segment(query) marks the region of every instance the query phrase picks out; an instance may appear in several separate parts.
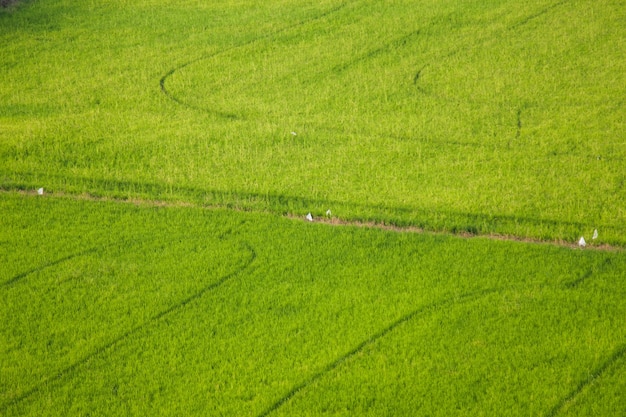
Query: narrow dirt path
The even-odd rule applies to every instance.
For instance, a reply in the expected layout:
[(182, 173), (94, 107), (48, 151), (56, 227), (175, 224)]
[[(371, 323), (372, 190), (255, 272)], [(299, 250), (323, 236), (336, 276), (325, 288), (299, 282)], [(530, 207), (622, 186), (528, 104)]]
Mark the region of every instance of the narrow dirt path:
[[(305, 216), (293, 213), (281, 214), (264, 211), (257, 211), (276, 216), (309, 223), (317, 223), (335, 227), (346, 226), (369, 228), (399, 233), (410, 233), (458, 237), (466, 239), (488, 239), (502, 241), (512, 241), (533, 244), (563, 247), (578, 250), (589, 250), (611, 252), (623, 252), (625, 247), (607, 244), (589, 244), (583, 248), (579, 246), (578, 242), (573, 242), (561, 240), (544, 240), (511, 235), (459, 233), (455, 233), (443, 231), (433, 231), (413, 226), (399, 226), (382, 222), (347, 220), (331, 215), (324, 217), (316, 217), (311, 221)], [(37, 198), (61, 198), (79, 201), (112, 202), (122, 204), (129, 204), (148, 207), (179, 207), (196, 208), (208, 210), (226, 210), (244, 212), (256, 212), (254, 211), (229, 207), (222, 205), (206, 205), (183, 201), (169, 201), (131, 198), (126, 199), (96, 196), (88, 194), (71, 194), (55, 191), (54, 193), (46, 192), (42, 195), (38, 194), (37, 190), (28, 191), (22, 190), (12, 190), (0, 189), (1, 194), (15, 194)]]

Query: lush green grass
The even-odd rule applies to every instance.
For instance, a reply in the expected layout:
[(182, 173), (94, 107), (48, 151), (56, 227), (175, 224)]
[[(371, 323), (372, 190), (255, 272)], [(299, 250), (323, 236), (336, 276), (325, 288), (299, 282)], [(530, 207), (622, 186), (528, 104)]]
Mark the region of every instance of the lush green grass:
[[(0, 357), (0, 415), (395, 415), (491, 415), (601, 416), (626, 414), (626, 301), (626, 202), (625, 181), (626, 11), (621, 1), (475, 0), (369, 1), (307, 0), (155, 2), (39, 0), (0, 10)], [(602, 251), (437, 234), (423, 234), (303, 222), (278, 216), (286, 213), (321, 216), (329, 209), (341, 219), (418, 226), (428, 231), (499, 235), (575, 242), (583, 234), (591, 246), (613, 244)], [(134, 200), (137, 204), (103, 201), (109, 197)], [(44, 187), (44, 196), (18, 192)]]
[(3, 415), (390, 415), (585, 415), (591, 409), (598, 415), (617, 415), (624, 411), (625, 289), (626, 256), (621, 252), (584, 251), (533, 244), (384, 231), (353, 227), (332, 227), (260, 214), (190, 208), (168, 208), (5, 194), (1, 198), (1, 326), (0, 410)]
[(357, 1), (177, 2), (173, 7), (146, 2), (75, 2), (50, 0), (29, 3), (16, 11), (0, 14), (3, 83), (0, 87), (0, 181), (4, 188), (46, 187), (56, 190), (126, 196), (145, 196), (301, 214), (322, 214), (329, 208), (343, 218), (417, 225), (428, 229), (508, 234), (574, 241), (598, 228), (602, 243), (626, 243), (625, 179), (626, 149), (624, 131), (626, 84), (625, 36), (626, 14), (621, 1), (467, 1), (461, 6), (455, 1)]

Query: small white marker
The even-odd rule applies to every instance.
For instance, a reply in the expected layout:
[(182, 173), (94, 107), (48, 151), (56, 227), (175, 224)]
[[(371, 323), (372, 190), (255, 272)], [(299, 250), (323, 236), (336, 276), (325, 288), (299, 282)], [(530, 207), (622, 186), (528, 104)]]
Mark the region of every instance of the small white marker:
[(306, 215), (306, 219), (310, 221), (311, 223), (313, 220), (313, 218), (311, 213), (309, 213)]
[(581, 237), (579, 241), (578, 240), (578, 244), (580, 247), (584, 247), (586, 246), (586, 242), (584, 238), (585, 237)]
[(596, 228), (593, 233), (592, 239), (594, 239), (594, 240), (598, 238), (598, 231)]
[(332, 214), (330, 209), (329, 208), (326, 212), (326, 216), (329, 217), (331, 217)]
[(290, 135), (297, 136), (297, 133), (292, 131), (291, 133), (292, 134)]
[(44, 188), (39, 188), (37, 191), (38, 195), (43, 195), (44, 193)]

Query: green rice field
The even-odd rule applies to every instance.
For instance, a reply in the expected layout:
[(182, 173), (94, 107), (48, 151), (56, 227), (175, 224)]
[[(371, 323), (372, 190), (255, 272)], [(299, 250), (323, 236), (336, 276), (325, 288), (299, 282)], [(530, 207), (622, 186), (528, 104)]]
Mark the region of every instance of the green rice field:
[(547, 416), (626, 416), (626, 6), (619, 0), (498, 0), (440, 1), (239, 0), (160, 2), (27, 0), (0, 2), (0, 416)]

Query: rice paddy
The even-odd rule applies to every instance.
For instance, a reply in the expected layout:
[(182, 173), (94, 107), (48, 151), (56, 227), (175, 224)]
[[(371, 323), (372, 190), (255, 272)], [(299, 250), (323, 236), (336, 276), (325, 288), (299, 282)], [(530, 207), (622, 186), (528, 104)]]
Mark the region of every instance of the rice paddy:
[(314, 415), (475, 416), (484, 415), (601, 416), (626, 414), (626, 296), (626, 222), (624, 109), (626, 11), (620, 1), (468, 1), (315, 1), (302, 0), (182, 2), (169, 6), (150, 2), (40, 0), (18, 2), (0, 7), (0, 266), (0, 415), (208, 415), (245, 416)]

